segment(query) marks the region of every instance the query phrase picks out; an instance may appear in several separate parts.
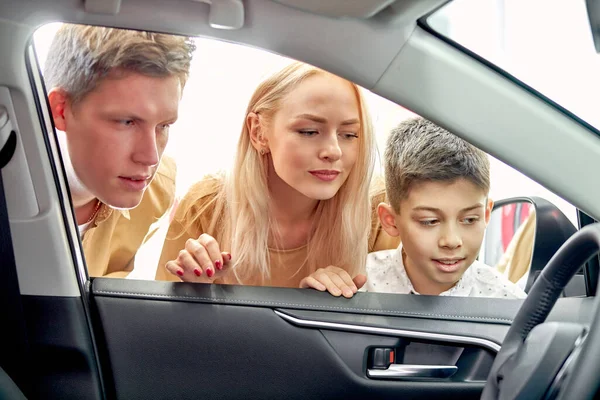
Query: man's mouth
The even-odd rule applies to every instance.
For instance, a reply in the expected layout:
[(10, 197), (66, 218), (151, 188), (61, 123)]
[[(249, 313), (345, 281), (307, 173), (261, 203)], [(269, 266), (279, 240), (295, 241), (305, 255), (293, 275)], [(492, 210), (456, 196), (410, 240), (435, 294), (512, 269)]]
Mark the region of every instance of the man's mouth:
[(149, 183), (152, 177), (151, 175), (134, 175), (132, 176), (119, 176), (119, 179), (125, 184), (128, 189), (135, 191), (139, 191), (144, 190)]

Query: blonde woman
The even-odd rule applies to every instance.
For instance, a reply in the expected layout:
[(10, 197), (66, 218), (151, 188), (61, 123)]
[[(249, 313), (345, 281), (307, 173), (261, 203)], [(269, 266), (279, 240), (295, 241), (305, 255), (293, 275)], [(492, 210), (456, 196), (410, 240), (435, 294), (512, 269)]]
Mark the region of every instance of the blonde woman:
[(375, 146), (371, 124), (360, 90), (355, 84), (319, 69), (302, 63), (294, 63), (260, 83), (249, 102), (232, 173), (226, 177), (209, 177), (194, 185), (179, 205), (165, 242), (156, 278), (160, 280), (294, 287), (310, 287), (337, 295), (352, 296), (365, 282), (364, 268), (367, 252), (378, 249), (373, 234), (368, 247), (369, 232), (378, 228), (372, 227), (369, 200), (369, 184), (373, 170)]

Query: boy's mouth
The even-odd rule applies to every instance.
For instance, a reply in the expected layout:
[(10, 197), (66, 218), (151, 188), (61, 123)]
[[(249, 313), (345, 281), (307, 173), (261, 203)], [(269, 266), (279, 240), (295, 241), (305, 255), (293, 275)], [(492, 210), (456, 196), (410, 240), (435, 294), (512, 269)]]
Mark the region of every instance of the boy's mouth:
[(448, 273), (456, 272), (458, 270), (463, 266), (465, 258), (441, 258), (439, 259), (433, 259), (436, 266), (440, 271)]

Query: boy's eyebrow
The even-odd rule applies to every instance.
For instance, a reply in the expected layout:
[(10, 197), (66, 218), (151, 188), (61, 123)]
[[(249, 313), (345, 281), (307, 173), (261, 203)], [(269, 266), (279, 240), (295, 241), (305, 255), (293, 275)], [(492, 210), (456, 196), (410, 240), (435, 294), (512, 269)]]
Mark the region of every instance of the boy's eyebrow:
[[(297, 116), (294, 118), (299, 119), (306, 119), (319, 123), (326, 123), (327, 119), (317, 116), (310, 114), (301, 114)], [(350, 125), (359, 124), (360, 122), (358, 119), (354, 118), (352, 119), (346, 120), (341, 123), (341, 125)]]
[[(411, 209), (414, 211), (428, 211), (441, 213), (442, 211), (441, 209), (433, 207), (425, 206), (418, 206)], [(478, 208), (483, 208), (484, 206), (483, 204), (479, 203), (475, 204), (475, 205), (467, 207), (459, 211), (462, 212), (466, 212), (471, 211)]]
[(463, 212), (471, 211), (478, 208), (484, 208), (484, 205), (480, 203), (478, 203), (474, 205), (463, 209), (460, 211)]

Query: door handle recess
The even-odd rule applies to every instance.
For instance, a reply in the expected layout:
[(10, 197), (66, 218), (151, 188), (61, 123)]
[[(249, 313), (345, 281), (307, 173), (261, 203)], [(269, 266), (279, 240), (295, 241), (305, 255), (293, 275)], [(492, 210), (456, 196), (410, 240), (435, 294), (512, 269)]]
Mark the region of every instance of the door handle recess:
[(393, 380), (412, 379), (442, 379), (449, 378), (457, 372), (457, 366), (428, 365), (391, 364), (387, 369), (367, 369), (367, 376), (374, 379), (389, 379)]

